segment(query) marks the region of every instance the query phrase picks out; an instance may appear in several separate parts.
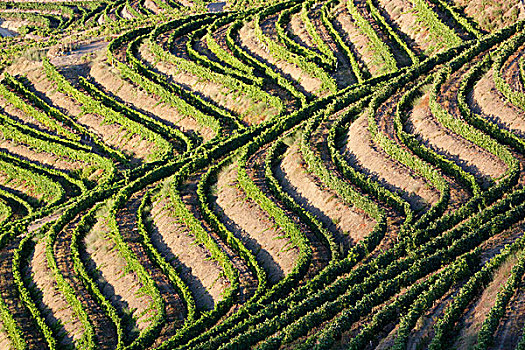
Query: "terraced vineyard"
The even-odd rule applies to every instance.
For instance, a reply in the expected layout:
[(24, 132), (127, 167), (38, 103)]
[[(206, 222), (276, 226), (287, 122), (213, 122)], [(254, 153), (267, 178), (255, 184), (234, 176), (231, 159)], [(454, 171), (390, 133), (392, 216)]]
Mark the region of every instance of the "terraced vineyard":
[(522, 2), (427, 0), (299, 0), (263, 2), (244, 0), (210, 3), (203, 0), (31, 1), (0, 2), (0, 349), (9, 349), (391, 349), (525, 349), (525, 9)]

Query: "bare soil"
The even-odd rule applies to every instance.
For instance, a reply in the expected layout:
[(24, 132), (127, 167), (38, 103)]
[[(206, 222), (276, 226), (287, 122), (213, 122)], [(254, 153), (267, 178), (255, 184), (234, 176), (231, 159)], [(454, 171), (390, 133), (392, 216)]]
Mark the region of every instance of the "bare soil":
[[(20, 110), (9, 103), (4, 99), (0, 96), (0, 110), (6, 115), (12, 119), (22, 124), (24, 124), (32, 128), (49, 134), (56, 135), (56, 132), (50, 129), (46, 126), (40, 122), (29, 115)], [(64, 125), (64, 128), (69, 131), (73, 132), (68, 126)]]
[(321, 38), (328, 46), (334, 54), (337, 60), (337, 68), (332, 76), (336, 81), (338, 86), (342, 88), (352, 85), (356, 83), (356, 77), (355, 77), (347, 57), (342, 53), (324, 25), (321, 18), (321, 14), (322, 4), (315, 4), (311, 9), (308, 14), (309, 17), (317, 32)]
[(481, 78), (469, 94), (468, 98), (474, 112), (481, 114), (485, 118), (508, 130), (510, 130), (525, 138), (525, 121), (524, 112), (506, 100), (496, 88), (494, 84), (493, 75), (493, 71), (491, 70)]
[(164, 11), (160, 8), (159, 7), (154, 1), (150, 0), (145, 0), (144, 3), (144, 7), (150, 10), (155, 14), (158, 14)]
[[(310, 144), (319, 157), (323, 162), (325, 167), (342, 181), (359, 193), (366, 196), (361, 189), (353, 184), (341, 174), (332, 160), (328, 146), (328, 140), (329, 132), (333, 124), (345, 111), (344, 109), (336, 113), (332, 114), (322, 122), (320, 126), (313, 132), (310, 140)], [(400, 227), (404, 219), (398, 212), (389, 207), (377, 202), (376, 204), (385, 211), (387, 218), (387, 226), (385, 234), (382, 240), (368, 256), (362, 262), (370, 261), (386, 250), (392, 248), (397, 239)], [(344, 153), (345, 146), (341, 146), (339, 152)], [(343, 139), (343, 144), (345, 143)]]
[[(6, 220), (7, 216), (8, 213), (6, 212), (1, 212), (0, 215), (0, 223)], [(0, 203), (5, 204), (6, 204), (5, 201), (1, 200), (0, 199)]]
[(409, 38), (411, 47), (418, 51), (430, 54), (437, 52), (434, 49), (438, 43), (432, 41), (428, 29), (422, 26), (414, 12), (412, 1), (406, 0), (379, 0), (378, 2), (388, 15), (391, 23), (398, 28)]
[(63, 341), (63, 345), (67, 344), (74, 343), (81, 337), (85, 330), (81, 322), (74, 313), (66, 299), (58, 289), (53, 273), (48, 266), (45, 252), (46, 248), (46, 240), (42, 239), (36, 244), (34, 252), (30, 258), (30, 264), (27, 274), (32, 276), (32, 282), (37, 289), (42, 293), (41, 308), (46, 309), (45, 317), (49, 325), (59, 320), (66, 334)]
[(427, 348), (425, 347), (434, 335), (434, 327), (435, 323), (443, 314), (446, 308), (453, 299), (454, 295), (458, 292), (459, 288), (457, 287), (453, 287), (439, 299), (434, 302), (431, 308), (426, 311), (418, 320), (415, 327), (412, 330), (409, 337), (407, 345), (407, 350), (417, 350), (421, 348)]
[(137, 220), (138, 211), (148, 187), (133, 194), (129, 199), (125, 206), (118, 211), (116, 218), (119, 232), (124, 242), (130, 251), (136, 258), (138, 262), (146, 271), (155, 285), (157, 289), (165, 309), (164, 322), (159, 334), (154, 343), (153, 347), (158, 346), (170, 338), (182, 327), (186, 313), (186, 309), (183, 301), (176, 288), (158, 266), (149, 257), (149, 255), (141, 241)]
[[(141, 292), (142, 285), (136, 273), (130, 269), (126, 262), (120, 255), (113, 241), (108, 236), (110, 230), (104, 217), (99, 217), (97, 222), (85, 238), (86, 251), (91, 259), (91, 269), (96, 269), (98, 277), (98, 283), (104, 295), (109, 298), (112, 304), (120, 310), (128, 310), (133, 315), (135, 320), (134, 324), (139, 330), (143, 330), (151, 323), (150, 318), (156, 310), (152, 310), (152, 301), (151, 297)], [(128, 332), (133, 330), (127, 329)]]
[(106, 124), (104, 121), (104, 117), (99, 115), (83, 114), (77, 120), (83, 125), (88, 127), (102, 137), (103, 142), (116, 149), (120, 149), (131, 158), (131, 164), (136, 164), (150, 159), (151, 152), (157, 149), (153, 143), (147, 140), (138, 134), (132, 134), (120, 125), (115, 123), (111, 124)]
[(513, 90), (523, 92), (523, 85), (521, 80), (520, 71), (520, 62), (523, 57), (525, 47), (521, 46), (510, 56), (504, 64), (501, 70), (503, 77)]
[(301, 18), (300, 12), (292, 15), (290, 21), (287, 25), (287, 29), (292, 35), (295, 41), (299, 44), (315, 51), (317, 51), (315, 46)]
[(286, 77), (293, 80), (303, 88), (306, 92), (315, 94), (321, 89), (322, 83), (319, 79), (309, 76), (298, 67), (286, 61), (276, 59), (266, 48), (264, 43), (259, 42), (254, 32), (254, 25), (253, 21), (250, 21), (241, 28), (239, 32), (239, 36), (240, 46), (248, 52), (264, 63), (268, 63), (280, 73)]
[(380, 340), (378, 344), (375, 349), (378, 350), (385, 350), (390, 349), (394, 346), (397, 336), (398, 326), (396, 325), (390, 332), (387, 336)]
[(82, 213), (69, 222), (58, 234), (53, 248), (57, 266), (63, 277), (73, 289), (93, 327), (94, 339), (99, 349), (114, 349), (117, 344), (117, 331), (114, 323), (101, 305), (97, 301), (81, 281), (75, 268), (72, 251), (72, 240), (73, 232), (78, 226), (84, 213)]
[[(291, 112), (296, 109), (296, 100), (290, 95), (288, 91), (275, 83), (271, 82), (265, 82), (263, 89), (273, 96), (280, 98), (285, 110)], [(233, 56), (233, 52), (227, 47), (226, 38), (227, 31), (230, 26), (230, 23), (219, 28), (211, 34), (211, 40), (215, 41), (221, 48)], [(217, 56), (207, 49), (208, 41), (210, 37), (206, 35), (194, 48), (198, 49), (201, 53), (207, 56), (211, 60), (230, 67), (230, 65), (218, 59)]]
[(495, 334), (494, 349), (502, 350), (515, 348), (523, 334), (523, 329), (525, 325), (525, 283), (522, 279), (522, 281), (506, 308), (505, 313), (500, 322), (500, 324)]
[(468, 349), (476, 343), (477, 337), (483, 323), (488, 313), (493, 306), (498, 293), (507, 280), (510, 275), (512, 267), (514, 266), (517, 261), (517, 257), (510, 257), (494, 274), (494, 278), (484, 290), (480, 297), (468, 311), (464, 317), (464, 323), (457, 341), (454, 345), (454, 348), (463, 349)]
[[(296, 213), (285, 206), (273, 193), (270, 189), (267, 184), (265, 173), (267, 153), (270, 145), (266, 145), (250, 157), (247, 164), (247, 174), (258, 188), (263, 192), (265, 196), (277, 206), (285, 215), (289, 217), (291, 221), (304, 236), (307, 239), (312, 251), (312, 258), (306, 273), (299, 283), (303, 285), (315, 276), (329, 263), (331, 257), (329, 250), (325, 244), (313, 231), (308, 225), (306, 225)], [(346, 247), (339, 245), (339, 251), (343, 252)]]
[[(72, 0), (40, 0), (39, 2), (43, 3), (47, 3), (47, 2), (51, 3), (58, 2), (58, 3), (62, 2), (66, 2), (70, 3), (71, 2), (75, 2), (75, 0), (71, 1)], [(34, 2), (31, 0), (16, 0), (12, 2), (16, 2), (14, 3), (18, 2), (22, 3), (27, 2)]]
[(195, 4), (190, 0), (179, 0), (181, 1), (177, 1), (180, 2), (184, 7), (188, 7), (190, 8), (195, 6)]
[(121, 150), (131, 156), (132, 163), (137, 163), (147, 159), (151, 151), (157, 148), (152, 143), (145, 139), (140, 135), (131, 133), (118, 124), (105, 124), (103, 116), (84, 113), (77, 102), (64, 94), (56, 90), (55, 84), (48, 80), (45, 74), (41, 69), (26, 71), (28, 78), (39, 95), (52, 102), (54, 106), (60, 109), (76, 119), (81, 124), (87, 127), (109, 145), (113, 147)]
[(106, 20), (104, 15), (100, 15), (97, 20), (98, 25), (103, 25), (106, 21)]
[(26, 9), (16, 8), (12, 8), (10, 9), (2, 9), (1, 8), (0, 13), (28, 13), (43, 14), (47, 14), (60, 15), (62, 11), (58, 10), (37, 9)]
[(190, 117), (181, 116), (179, 112), (175, 108), (160, 101), (158, 97), (149, 94), (128, 81), (121, 78), (119, 71), (115, 68), (108, 65), (99, 58), (94, 63), (91, 69), (90, 74), (95, 80), (99, 84), (106, 90), (129, 105), (131, 105), (145, 113), (151, 115), (173, 127), (179, 127), (183, 132), (192, 131), (199, 134), (206, 140), (213, 138), (214, 133), (211, 129), (199, 125), (196, 120)]
[[(17, 287), (14, 281), (13, 274), (13, 262), (14, 252), (18, 247), (22, 238), (22, 235), (14, 238), (7, 246), (0, 250), (0, 267), (2, 272), (0, 275), (0, 292), (9, 312), (20, 328), (20, 329), (29, 349), (39, 349), (37, 350), (47, 349), (47, 344), (42, 333), (34, 326), (33, 318), (28, 310), (24, 306), (20, 298)], [(2, 339), (1, 346), (12, 348), (11, 342), (3, 339), (4, 335), (0, 335)], [(27, 261), (22, 261), (24, 266)], [(1, 331), (5, 334), (5, 329)]]
[(154, 221), (154, 231), (151, 238), (157, 248), (165, 258), (170, 263), (181, 270), (181, 276), (188, 285), (194, 296), (198, 308), (209, 310), (212, 309), (217, 302), (222, 299), (221, 295), (228, 286), (227, 281), (223, 275), (223, 269), (215, 260), (211, 260), (211, 254), (205, 247), (197, 242), (188, 228), (181, 220), (174, 216), (172, 206), (170, 202), (169, 196), (164, 196), (153, 203), (152, 214)]
[(0, 169), (0, 188), (5, 190), (23, 193), (32, 198), (38, 200), (46, 200), (47, 194), (37, 191), (37, 188), (31, 183), (23, 179), (19, 178), (12, 178), (5, 173)]
[(293, 268), (298, 255), (298, 250), (290, 246), (290, 241), (267, 213), (254, 202), (246, 197), (237, 181), (237, 162), (220, 171), (218, 177), (216, 206), (227, 226), (254, 254), (258, 262), (264, 267), (268, 274), (268, 278), (271, 283), (275, 283), (290, 272)]
[(28, 227), (28, 232), (33, 232), (39, 229), (45, 224), (49, 222), (53, 221), (60, 217), (63, 213), (64, 209), (60, 209), (42, 218), (32, 221), (30, 225)]
[(356, 163), (379, 180), (382, 183), (391, 189), (405, 191), (404, 195), (413, 207), (420, 208), (426, 204), (434, 204), (439, 199), (439, 193), (424, 179), (414, 174), (412, 170), (389, 157), (383, 150), (376, 146), (370, 136), (368, 129), (368, 123), (365, 116), (361, 116), (350, 126), (344, 148), (345, 155), (351, 163)]
[(343, 237), (345, 246), (350, 246), (360, 241), (368, 235), (376, 224), (374, 220), (369, 217), (360, 209), (346, 205), (334, 192), (315, 181), (305, 168), (300, 153), (299, 146), (295, 142), (286, 152), (282, 161), (276, 169), (277, 175), (283, 186), (284, 190), (294, 194), (294, 199), (298, 200), (301, 205), (306, 208), (332, 230), (339, 232), (339, 236)]
[(4, 326), (2, 322), (0, 322), (0, 348), (8, 350), (12, 350), (15, 349), (14, 345), (12, 344), (10, 339)]
[(487, 151), (458, 135), (442, 125), (439, 122), (431, 113), (429, 105), (429, 93), (427, 93), (421, 98), (416, 101), (410, 114), (409, 121), (414, 133), (418, 134), (425, 145), (429, 146), (435, 151), (454, 161), (458, 165), (468, 172), (472, 173), (477, 177), (486, 181), (488, 178), (497, 179), (504, 174), (506, 167), (502, 161)]
[(123, 6), (121, 11), (120, 14), (124, 19), (128, 19), (129, 20), (134, 18), (134, 16), (128, 11), (127, 6)]
[(343, 33), (343, 37), (349, 47), (353, 47), (358, 57), (368, 69), (372, 75), (376, 75), (382, 72), (382, 66), (383, 62), (377, 61), (375, 58), (376, 55), (372, 48), (370, 40), (362, 31), (356, 22), (354, 22), (346, 7), (346, 2), (343, 1), (339, 6), (334, 9), (334, 16), (336, 23), (336, 27), (340, 27)]
[(274, 115), (278, 114), (278, 110), (268, 105), (263, 101), (256, 101), (245, 95), (242, 91), (232, 90), (223, 85), (202, 78), (179, 69), (174, 65), (168, 62), (162, 61), (157, 61), (155, 57), (146, 44), (143, 44), (140, 49), (141, 58), (148, 64), (168, 77), (173, 82), (186, 89), (193, 91), (211, 101), (215, 104), (219, 105), (236, 114), (246, 121), (252, 123), (262, 120)]
[(71, 159), (57, 156), (51, 153), (36, 151), (27, 146), (7, 140), (0, 141), (0, 150), (4, 150), (11, 154), (17, 155), (21, 158), (25, 159), (62, 171), (72, 171), (81, 169), (87, 165), (82, 162), (76, 161)]
[[(397, 67), (406, 66), (410, 66), (412, 63), (412, 61), (405, 51), (395, 41), (392, 37), (379, 21), (371, 13), (368, 4), (366, 0), (356, 0), (355, 3), (357, 10), (365, 19), (369, 23), (373, 30), (377, 35), (388, 47), (391, 53), (395, 59), (397, 63)], [(384, 13), (380, 8), (377, 9), (384, 15)]]
[(525, 228), (525, 226), (523, 222), (516, 224), (511, 228), (491, 237), (482, 243), (481, 247), (483, 252), (481, 255), (481, 263), (484, 264), (493, 257), (500, 253), (503, 248), (507, 245), (515, 241), (522, 236)]
[[(466, 309), (457, 327), (460, 331), (454, 345), (454, 348), (461, 349), (470, 349), (476, 342), (478, 333), (485, 318), (495, 301), (496, 295), (505, 282), (509, 275), (512, 267), (516, 262), (516, 257), (512, 256), (495, 272), (492, 282), (485, 288), (480, 293)], [(489, 260), (501, 252), (506, 245), (510, 244), (523, 235), (524, 224), (522, 222), (515, 225), (510, 229), (504, 231), (491, 237), (481, 244), (480, 249), (483, 252), (480, 258), (482, 265), (486, 264)], [(522, 323), (520, 330), (524, 327)]]
[(498, 0), (454, 0), (451, 2), (464, 8), (463, 12), (469, 17), (472, 18), (480, 25), (482, 29), (489, 31), (494, 31), (516, 22), (517, 20), (525, 18), (525, 9), (523, 3), (518, 0), (510, 0), (506, 1)]
[(49, 57), (52, 64), (59, 67), (77, 66), (91, 60), (93, 55), (95, 55), (100, 52), (105, 52), (108, 42), (99, 39), (95, 39), (97, 40), (78, 43), (74, 43), (79, 46), (74, 49), (68, 52), (64, 55), (51, 55), (52, 49), (50, 51)]
[(252, 297), (256, 290), (258, 283), (256, 276), (251, 270), (246, 263), (217, 233), (208, 223), (202, 215), (200, 201), (197, 195), (198, 188), (198, 184), (201, 180), (204, 170), (191, 175), (180, 187), (180, 196), (187, 209), (193, 214), (196, 219), (200, 221), (201, 226), (209, 236), (225, 254), (239, 274), (240, 287), (234, 304), (227, 314), (230, 315), (241, 307), (240, 306)]

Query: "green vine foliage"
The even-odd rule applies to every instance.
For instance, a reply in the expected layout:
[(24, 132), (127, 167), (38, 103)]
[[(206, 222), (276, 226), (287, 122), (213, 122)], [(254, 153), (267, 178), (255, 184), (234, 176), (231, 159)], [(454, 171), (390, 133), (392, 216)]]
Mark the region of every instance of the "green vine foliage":
[[(47, 81), (83, 112), (76, 118), (17, 71), (18, 63), (2, 72), (1, 97), (0, 132), (4, 142), (31, 150), (34, 158), (0, 151), (0, 247), (5, 255), (6, 276), (13, 279), (15, 290), (0, 295), (0, 321), (13, 349), (28, 349), (34, 340), (20, 320), (29, 319), (45, 348), (62, 349), (63, 330), (51, 320), (28, 269), (36, 242), (43, 242), (51, 279), (80, 325), (82, 334), (74, 339), (75, 348), (98, 349), (97, 321), (74, 286), (80, 284), (109, 320), (118, 350), (153, 348), (186, 350), (233, 349), (328, 349), (340, 346), (357, 350), (379, 342), (386, 327), (397, 326), (392, 349), (405, 349), (420, 318), (453, 289), (457, 291), (433, 322), (429, 349), (450, 349), (466, 311), (506, 263), (514, 263), (481, 326), (474, 349), (488, 349), (525, 272), (524, 238), (512, 233), (525, 219), (525, 190), (520, 183), (525, 142), (517, 130), (499, 125), (472, 106), (468, 96), (478, 81), (492, 69), (497, 92), (504, 101), (525, 110), (525, 95), (510, 83), (507, 68), (525, 42), (522, 20), (493, 33), (484, 33), (459, 9), (442, 0), (411, 0), (412, 12), (431, 37), (442, 43), (437, 54), (427, 57), (419, 54), (417, 40), (409, 41), (398, 22), (379, 1), (271, 1), (264, 4), (246, 0), (229, 2), (225, 11), (213, 13), (209, 3), (197, 0), (191, 8), (173, 0), (103, 1), (49, 3), (4, 1), (0, 5), (1, 14), (29, 21), (19, 37), (0, 40), (2, 66), (11, 53), (25, 54), (21, 45), (41, 53), (61, 40), (105, 38), (108, 43), (104, 59), (119, 70), (122, 79), (176, 110), (174, 118), (164, 118), (118, 98), (85, 70), (72, 80), (49, 50), (42, 62)], [(255, 250), (229, 226), (216, 204), (218, 176), (232, 165), (237, 166), (238, 192), (267, 215), (298, 253), (290, 272), (272, 284)], [(210, 311), (198, 310), (194, 292), (183, 271), (165, 257), (156, 240), (151, 208), (161, 198), (170, 200), (169, 212), (184, 224), (194, 239), (221, 268), (228, 285)], [(299, 147), (301, 164), (320, 187), (328, 189), (341, 202), (374, 224), (361, 240), (342, 244), (337, 233), (277, 175), (277, 168), (294, 141)], [(110, 296), (93, 267), (86, 239), (99, 220), (106, 220), (115, 250), (135, 277), (141, 293), (151, 301), (147, 326), (131, 333), (129, 316)], [(411, 207), (403, 192), (374, 179), (343, 151), (350, 126), (360, 117), (366, 120), (372, 145), (440, 193), (439, 200), (419, 211)], [(438, 124), (504, 162), (503, 176), (482, 185), (476, 174), (458, 160), (423, 144), (409, 124), (412, 103), (428, 91), (430, 112)], [(144, 48), (176, 70), (221, 87), (241, 103), (255, 100), (248, 113), (260, 113), (260, 123), (249, 125), (247, 115), (227, 109), (222, 102), (164, 74), (141, 56)], [(148, 141), (150, 157), (138, 166), (125, 155), (120, 144), (107, 145), (106, 138), (83, 124), (83, 114), (93, 114), (125, 131), (128, 138), (135, 137)], [(341, 8), (367, 37), (369, 48), (386, 73), (373, 77), (360, 60), (359, 46), (354, 47), (338, 23)], [(319, 81), (320, 90), (308, 93), (300, 80), (285, 74), (241, 43), (247, 29), (275, 63), (282, 62)], [(174, 312), (156, 278), (158, 272), (181, 299), (183, 322), (168, 325)], [(132, 243), (121, 225), (121, 216), (134, 200), (139, 209), (131, 216), (135, 239)], [(45, 156), (81, 164), (81, 170), (61, 170), (38, 159)], [(77, 280), (73, 284), (60, 265), (62, 254), (69, 254)], [(444, 89), (456, 83), (457, 99), (451, 104), (443, 104)], [(509, 242), (487, 255), (486, 242), (504, 236)], [(310, 39), (304, 42), (290, 28), (297, 22)], [(59, 239), (71, 238), (69, 250), (62, 251)], [(356, 83), (343, 89), (338, 86), (347, 77)], [(523, 59), (518, 59), (517, 67), (523, 84)], [(195, 190), (188, 193), (184, 186), (195, 181)], [(517, 349), (525, 348), (523, 337)]]

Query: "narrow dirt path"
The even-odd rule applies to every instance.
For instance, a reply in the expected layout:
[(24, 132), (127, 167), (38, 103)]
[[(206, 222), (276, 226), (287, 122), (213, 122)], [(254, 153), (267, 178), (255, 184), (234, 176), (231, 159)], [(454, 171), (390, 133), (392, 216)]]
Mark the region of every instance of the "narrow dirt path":
[(85, 163), (68, 158), (59, 156), (55, 154), (36, 150), (26, 145), (19, 142), (15, 142), (5, 139), (0, 142), (0, 150), (28, 161), (57, 170), (65, 172), (65, 173), (78, 171), (89, 165)]
[(525, 283), (523, 279), (515, 294), (511, 299), (505, 311), (505, 313), (496, 332), (494, 337), (495, 339), (493, 349), (503, 350), (506, 349), (514, 349), (517, 345), (523, 333), (523, 329), (525, 325)]
[(298, 44), (309, 49), (314, 51), (320, 53), (315, 46), (311, 37), (306, 29), (304, 24), (301, 18), (300, 12), (292, 15), (290, 19), (285, 28), (291, 35), (292, 39)]
[(215, 202), (215, 209), (220, 215), (221, 219), (226, 225), (238, 238), (242, 240), (246, 247), (252, 251), (257, 260), (267, 272), (269, 281), (275, 284), (292, 270), (298, 253), (297, 249), (284, 251), (285, 247), (290, 243), (289, 239), (284, 237), (285, 233), (277, 226), (264, 210), (259, 207), (256, 203), (249, 199), (241, 189), (237, 179), (237, 162), (220, 171), (217, 181), (217, 196)]
[(131, 133), (130, 131), (123, 129), (121, 125), (115, 124), (109, 124), (104, 122), (104, 116), (84, 113), (77, 102), (64, 94), (58, 91), (54, 83), (48, 80), (41, 68), (27, 72), (27, 77), (32, 85), (32, 89), (49, 104), (61, 110), (75, 119), (80, 124), (88, 128), (104, 142), (116, 149), (119, 149), (132, 156), (132, 163), (137, 163), (147, 158), (151, 151), (155, 148), (152, 143), (145, 139), (140, 135)]
[(213, 81), (208, 80), (178, 68), (177, 66), (169, 62), (163, 61), (158, 61), (154, 55), (149, 49), (148, 44), (143, 43), (140, 48), (139, 52), (141, 58), (146, 64), (167, 77), (170, 82), (196, 94), (206, 100), (237, 115), (246, 121), (263, 120), (269, 116), (275, 116), (278, 112), (276, 109), (262, 101), (258, 101), (248, 97), (243, 91), (231, 89), (226, 86)]
[(407, 66), (411, 65), (411, 61), (409, 57), (402, 51), (398, 49), (397, 44), (392, 41), (388, 33), (383, 30), (381, 25), (376, 21), (375, 17), (372, 16), (367, 4), (367, 0), (346, 0), (349, 1), (354, 1), (355, 5), (359, 12), (366, 20), (372, 27), (374, 31), (383, 42), (389, 47), (390, 51), (396, 60), (399, 66)]
[(467, 349), (476, 344), (477, 337), (482, 325), (488, 313), (493, 306), (498, 292), (505, 283), (510, 275), (512, 266), (517, 262), (516, 257), (511, 257), (495, 272), (493, 280), (490, 283), (484, 290), (482, 294), (468, 310), (465, 314), (462, 320), (462, 327), (457, 340), (454, 345), (454, 348), (463, 349)]
[(409, 42), (409, 46), (417, 52), (424, 52), (429, 55), (437, 52), (435, 47), (437, 43), (433, 39), (430, 34), (428, 28), (425, 28), (419, 21), (415, 13), (412, 2), (408, 0), (378, 0), (379, 6), (384, 10), (383, 13), (387, 17), (387, 21), (395, 27), (399, 28), (400, 32), (404, 33), (405, 37)]
[(298, 253), (297, 249), (284, 250), (290, 243), (289, 239), (285, 237), (285, 233), (273, 222), (272, 218), (243, 192), (237, 179), (237, 162), (228, 166), (220, 172), (217, 178), (217, 195), (214, 205), (226, 227), (234, 233), (254, 255), (261, 266), (266, 270), (270, 283), (276, 283), (292, 270)]
[(440, 299), (436, 300), (430, 308), (421, 316), (416, 325), (412, 330), (408, 339), (407, 346), (407, 350), (416, 350), (427, 347), (430, 341), (435, 336), (435, 331), (434, 327), (436, 320), (442, 317), (445, 310), (459, 290), (459, 287), (453, 287), (446, 292)]
[[(11, 119), (21, 124), (26, 125), (34, 129), (51, 135), (58, 136), (56, 132), (40, 122), (31, 116), (20, 110), (6, 100), (0, 96), (0, 111)], [(66, 125), (62, 125), (67, 131), (74, 133), (74, 131)], [(20, 98), (21, 96), (17, 94)]]
[[(280, 86), (270, 80), (266, 80), (263, 89), (273, 96), (276, 96), (280, 98), (287, 111), (294, 111), (296, 108), (294, 98), (289, 93)], [(227, 32), (231, 24), (227, 24), (214, 31), (211, 36), (216, 43), (224, 50), (232, 56), (234, 56), (233, 52), (231, 51), (226, 42), (226, 38)], [(217, 62), (227, 67), (231, 67), (229, 63), (219, 60), (210, 50), (199, 50), (209, 57), (213, 61)], [(263, 75), (259, 72), (255, 70), (254, 72), (255, 76), (262, 77)], [(207, 47), (207, 43), (203, 39), (202, 44), (197, 46)], [(238, 41), (240, 45), (240, 37), (239, 36)]]
[(517, 91), (523, 92), (524, 90), (522, 80), (520, 76), (520, 62), (523, 57), (525, 51), (525, 47), (521, 46), (516, 52), (514, 52), (504, 64), (501, 71), (505, 80), (510, 86), (512, 90)]
[[(397, 92), (383, 103), (376, 111), (375, 118), (381, 132), (386, 135), (403, 149), (410, 154), (414, 154), (400, 139), (393, 121), (400, 99), (407, 90), (406, 88)], [(472, 194), (461, 184), (453, 178), (451, 178), (445, 174), (441, 174), (448, 183), (450, 190), (450, 198), (445, 213), (449, 213), (452, 211), (456, 210), (467, 201)], [(409, 115), (409, 122), (417, 108), (417, 102), (415, 106), (403, 111)], [(403, 127), (405, 131), (412, 133), (410, 123), (406, 123)], [(435, 152), (444, 154), (440, 148), (435, 148)]]

